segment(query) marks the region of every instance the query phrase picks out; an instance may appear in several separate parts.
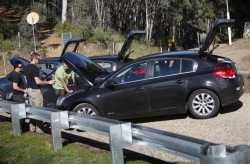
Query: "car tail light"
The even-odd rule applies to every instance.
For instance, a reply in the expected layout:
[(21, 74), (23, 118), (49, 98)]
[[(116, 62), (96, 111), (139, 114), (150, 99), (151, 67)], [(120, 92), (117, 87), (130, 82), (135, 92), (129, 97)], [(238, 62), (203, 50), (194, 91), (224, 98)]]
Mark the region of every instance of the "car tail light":
[(213, 73), (213, 75), (215, 75), (217, 77), (229, 79), (235, 78), (236, 75), (234, 74), (236, 74), (233, 68), (228, 67), (226, 68), (216, 68)]

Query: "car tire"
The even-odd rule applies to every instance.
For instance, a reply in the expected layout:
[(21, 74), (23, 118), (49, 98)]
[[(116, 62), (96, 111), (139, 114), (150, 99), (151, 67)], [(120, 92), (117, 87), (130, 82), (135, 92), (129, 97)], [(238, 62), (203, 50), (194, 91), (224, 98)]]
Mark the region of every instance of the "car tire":
[(90, 116), (94, 116), (98, 115), (98, 113), (95, 107), (92, 105), (88, 103), (80, 103), (82, 104), (78, 104), (73, 110), (73, 112), (74, 112), (82, 116), (86, 117)]
[(194, 91), (190, 96), (188, 102), (189, 111), (192, 115), (194, 117), (200, 119), (205, 119), (213, 117), (218, 114), (220, 107), (220, 101), (218, 97), (214, 92), (207, 89), (201, 89)]

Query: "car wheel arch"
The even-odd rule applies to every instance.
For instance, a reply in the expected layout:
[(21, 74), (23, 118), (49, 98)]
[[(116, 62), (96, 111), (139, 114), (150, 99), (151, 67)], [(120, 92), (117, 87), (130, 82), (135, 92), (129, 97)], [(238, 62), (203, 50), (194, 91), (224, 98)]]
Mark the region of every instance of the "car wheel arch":
[[(194, 92), (200, 90), (205, 89), (211, 91), (216, 94), (216, 95), (219, 99), (220, 103), (220, 108), (222, 106), (221, 101), (221, 97), (219, 93), (217, 93), (219, 92), (215, 90), (217, 89), (210, 87), (201, 87), (193, 89), (189, 92), (189, 93), (187, 97), (186, 96), (185, 104), (187, 104), (190, 97)], [(188, 110), (186, 107), (186, 112)]]

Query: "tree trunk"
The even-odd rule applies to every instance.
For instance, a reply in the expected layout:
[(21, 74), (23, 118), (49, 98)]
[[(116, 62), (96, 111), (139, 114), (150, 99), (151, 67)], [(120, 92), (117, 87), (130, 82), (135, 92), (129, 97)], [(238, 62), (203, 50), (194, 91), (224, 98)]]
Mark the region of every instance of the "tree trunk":
[(104, 21), (104, 13), (103, 15), (104, 7), (104, 0), (95, 0), (95, 8), (97, 16), (98, 22), (99, 27), (103, 27)]
[(148, 0), (145, 0), (145, 4), (146, 16), (146, 25), (145, 29), (146, 33), (146, 40), (149, 41), (149, 13), (148, 9), (149, 11), (148, 6)]
[(2, 53), (3, 60), (4, 70), (5, 76), (7, 74), (6, 61), (5, 53)]
[(67, 19), (67, 0), (62, 0), (62, 23), (66, 23), (65, 22)]

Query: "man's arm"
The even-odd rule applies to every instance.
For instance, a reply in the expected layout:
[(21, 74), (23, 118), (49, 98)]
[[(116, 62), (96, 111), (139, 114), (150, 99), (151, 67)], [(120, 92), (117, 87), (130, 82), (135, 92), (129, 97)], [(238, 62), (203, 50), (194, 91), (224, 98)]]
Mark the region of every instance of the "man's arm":
[(53, 84), (53, 80), (48, 81), (42, 80), (38, 77), (36, 77), (34, 78), (37, 85), (52, 85)]
[(68, 89), (70, 88), (68, 88), (66, 83), (65, 82), (62, 78), (58, 77), (58, 79), (62, 84), (64, 89), (67, 93), (71, 93), (73, 91)]
[(19, 87), (17, 83), (15, 82), (13, 82), (13, 89), (17, 91), (24, 92), (25, 92), (25, 89)]

